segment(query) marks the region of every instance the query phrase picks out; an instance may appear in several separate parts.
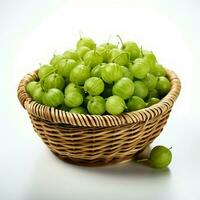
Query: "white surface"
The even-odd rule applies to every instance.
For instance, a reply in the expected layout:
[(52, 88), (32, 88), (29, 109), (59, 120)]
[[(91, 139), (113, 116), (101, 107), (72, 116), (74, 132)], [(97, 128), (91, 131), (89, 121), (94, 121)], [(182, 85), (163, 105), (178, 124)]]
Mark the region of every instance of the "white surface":
[[(200, 96), (199, 89), (199, 60), (200, 42), (199, 38), (200, 32), (199, 22), (200, 18), (200, 4), (198, 0), (186, 1), (156, 1), (135, 1), (127, 0), (119, 1), (109, 0), (93, 1), (35, 0), (30, 1), (20, 0), (16, 1), (4, 0), (0, 2), (0, 46), (1, 64), (0, 68), (1, 80), (0, 88), (1, 94), (0, 103), (1, 107), (0, 126), (1, 130), (0, 151), (0, 200), (49, 200), (58, 199), (81, 200), (109, 200), (134, 199), (141, 200), (145, 199), (154, 200), (193, 200), (200, 199), (199, 182), (200, 154), (199, 101)], [(61, 52), (67, 48), (73, 48), (79, 36), (79, 32), (92, 37), (98, 42), (105, 41), (110, 37), (112, 41), (116, 41), (115, 35), (120, 34), (124, 39), (133, 39), (145, 48), (155, 52), (160, 63), (174, 70), (180, 77), (182, 81), (182, 89), (181, 94), (174, 107), (167, 125), (159, 138), (152, 145), (160, 144), (173, 147), (173, 161), (168, 170), (163, 172), (132, 163), (121, 165), (97, 168), (88, 168), (75, 166), (62, 162), (52, 155), (34, 132), (27, 114), (20, 105), (16, 96), (17, 84), (24, 75), (38, 67), (38, 63), (47, 63), (54, 51)]]

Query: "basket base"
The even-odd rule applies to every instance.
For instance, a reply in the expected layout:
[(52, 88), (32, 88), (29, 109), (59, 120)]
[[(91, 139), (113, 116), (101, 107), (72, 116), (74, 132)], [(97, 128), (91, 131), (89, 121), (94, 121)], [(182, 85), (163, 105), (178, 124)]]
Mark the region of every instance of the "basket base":
[(51, 151), (56, 157), (65, 162), (76, 165), (81, 166), (90, 167), (105, 166), (109, 165), (118, 164), (116, 163), (120, 164), (132, 161), (133, 159), (133, 155), (120, 158), (114, 158), (107, 160), (109, 159), (104, 159), (88, 160), (80, 159), (65, 157), (67, 156), (61, 156), (61, 155), (56, 153), (52, 151)]
[(131, 155), (122, 157), (115, 157), (111, 159), (102, 159), (90, 160), (82, 159), (70, 158), (66, 156), (63, 156), (53, 151), (51, 151), (56, 157), (65, 162), (76, 165), (90, 167), (104, 166), (116, 164), (121, 164), (133, 161), (133, 158), (145, 158), (149, 157), (151, 149), (149, 144), (146, 147), (138, 151), (135, 155)]

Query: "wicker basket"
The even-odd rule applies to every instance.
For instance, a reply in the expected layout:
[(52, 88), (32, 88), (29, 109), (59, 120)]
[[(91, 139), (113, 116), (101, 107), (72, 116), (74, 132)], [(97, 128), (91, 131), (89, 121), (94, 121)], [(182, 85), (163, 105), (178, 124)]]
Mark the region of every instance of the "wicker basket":
[(170, 70), (166, 70), (168, 78), (171, 82), (172, 86), (170, 91), (159, 103), (147, 108), (137, 111), (125, 113), (118, 116), (105, 115), (101, 116), (95, 115), (89, 115), (75, 114), (38, 104), (26, 93), (25, 87), (28, 82), (38, 79), (37, 71), (28, 74), (20, 81), (18, 89), (18, 97), (23, 107), (27, 110), (33, 125), (34, 129), (49, 148), (54, 153), (60, 158), (72, 163), (89, 166), (100, 165), (104, 165), (110, 163), (120, 162), (132, 158), (134, 154), (143, 149), (153, 141), (161, 132), (168, 119), (171, 109), (175, 101), (179, 94), (181, 86), (180, 81), (176, 74)]

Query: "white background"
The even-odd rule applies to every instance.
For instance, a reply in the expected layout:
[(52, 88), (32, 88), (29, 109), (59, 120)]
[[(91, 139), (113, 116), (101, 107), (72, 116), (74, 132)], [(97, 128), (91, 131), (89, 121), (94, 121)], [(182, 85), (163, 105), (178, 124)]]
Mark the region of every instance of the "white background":
[[(0, 89), (1, 93), (0, 102), (1, 107), (0, 124), (0, 200), (52, 200), (56, 199), (81, 200), (111, 200), (132, 199), (141, 200), (145, 199), (154, 200), (177, 200), (200, 199), (199, 187), (200, 183), (200, 154), (199, 101), (200, 97), (199, 86), (200, 63), (199, 59), (200, 45), (200, 28), (199, 24), (200, 18), (200, 2), (196, 0), (186, 1), (180, 0), (174, 1), (170, 0), (164, 1), (106, 0), (97, 1), (87, 0), (83, 1), (45, 0), (41, 1), (37, 0), (0, 0), (0, 54), (1, 58), (0, 73), (1, 77)], [(160, 63), (176, 72), (182, 81), (182, 90), (171, 114), (169, 121), (160, 137), (156, 139), (152, 146), (159, 144), (172, 147), (173, 161), (168, 170), (164, 171), (159, 171), (133, 163), (96, 168), (79, 167), (62, 162), (52, 155), (33, 130), (27, 114), (18, 101), (16, 92), (18, 83), (25, 74), (38, 68), (39, 64), (47, 63), (55, 51), (59, 53), (70, 48), (74, 48), (80, 32), (85, 36), (93, 37), (98, 43), (105, 41), (117, 42), (115, 35), (120, 34), (123, 39), (132, 39), (144, 48), (155, 52)]]

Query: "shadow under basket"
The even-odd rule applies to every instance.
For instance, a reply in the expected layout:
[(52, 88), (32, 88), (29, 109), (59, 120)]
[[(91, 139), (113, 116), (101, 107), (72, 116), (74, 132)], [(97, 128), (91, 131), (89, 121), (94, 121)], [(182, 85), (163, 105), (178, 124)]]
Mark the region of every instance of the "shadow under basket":
[(91, 166), (105, 165), (107, 164), (120, 162), (131, 159), (133, 155), (142, 150), (154, 140), (161, 132), (167, 121), (173, 105), (179, 94), (181, 86), (180, 81), (176, 74), (170, 70), (166, 70), (167, 74), (172, 86), (168, 94), (158, 103), (148, 108), (137, 111), (124, 113), (118, 116), (106, 115), (101, 116), (95, 115), (87, 115), (70, 113), (52, 107), (48, 107), (37, 103), (26, 93), (26, 84), (31, 81), (38, 79), (37, 71), (27, 74), (20, 82), (18, 88), (18, 98), (22, 105), (28, 112), (35, 131), (54, 154), (55, 154), (60, 158), (68, 162), (80, 165)]

